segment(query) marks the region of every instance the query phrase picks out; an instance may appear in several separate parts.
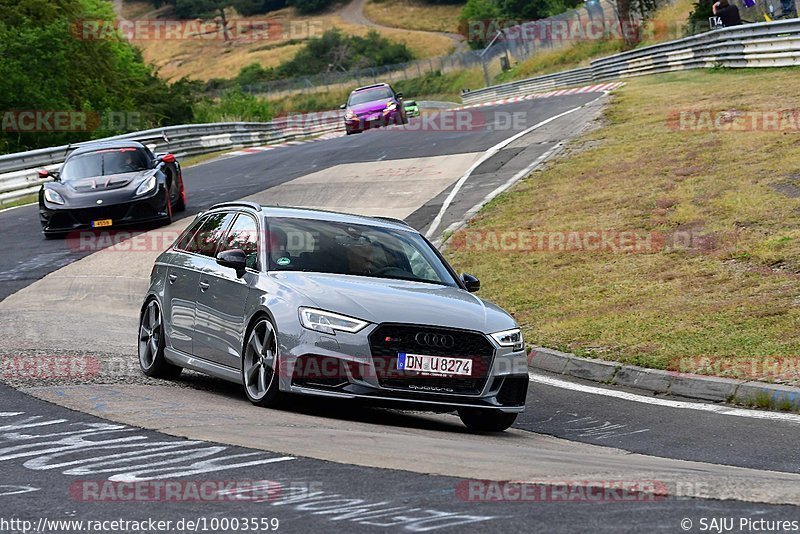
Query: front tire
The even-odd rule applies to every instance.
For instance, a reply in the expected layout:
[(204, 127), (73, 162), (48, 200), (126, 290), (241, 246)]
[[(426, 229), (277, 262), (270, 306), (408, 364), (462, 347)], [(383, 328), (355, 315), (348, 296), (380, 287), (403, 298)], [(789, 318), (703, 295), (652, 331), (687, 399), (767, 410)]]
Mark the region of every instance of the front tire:
[(518, 415), (517, 413), (506, 413), (498, 410), (473, 408), (460, 408), (458, 411), (459, 416), (464, 424), (470, 431), (484, 433), (505, 431), (514, 423)]
[(168, 188), (165, 191), (166, 202), (165, 203), (165, 210), (167, 214), (162, 220), (162, 225), (167, 226), (165, 225), (170, 225), (173, 221), (173, 207)]
[(242, 380), (246, 395), (252, 404), (262, 407), (274, 407), (280, 403), (279, 378), (278, 370), (279, 366), (277, 333), (271, 321), (266, 317), (261, 317), (251, 328), (243, 351), (242, 364)]
[(162, 313), (157, 300), (151, 298), (142, 310), (140, 321), (138, 351), (140, 367), (145, 375), (150, 377), (171, 379), (176, 378), (181, 374), (182, 368), (168, 362), (165, 357), (165, 339)]

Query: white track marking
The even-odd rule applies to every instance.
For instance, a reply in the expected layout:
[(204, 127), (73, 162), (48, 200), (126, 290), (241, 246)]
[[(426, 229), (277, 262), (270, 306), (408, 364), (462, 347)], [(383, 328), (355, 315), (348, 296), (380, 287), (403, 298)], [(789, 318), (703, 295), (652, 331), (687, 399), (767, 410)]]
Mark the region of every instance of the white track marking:
[(38, 202), (39, 201), (35, 201), (30, 203), (26, 204), (19, 205), (6, 208), (0, 209), (0, 213), (2, 213), (8, 211), (37, 204)]
[[(478, 203), (468, 210), (465, 214), (462, 219), (453, 223), (445, 229), (444, 234), (453, 233), (466, 224), (467, 221), (480, 210), (483, 206), (508, 189), (518, 181), (529, 174), (542, 163), (551, 157), (553, 153), (559, 150), (563, 147), (563, 143), (557, 143), (537, 158), (527, 167), (513, 176), (506, 182), (498, 187), (487, 195)], [(441, 245), (440, 240), (438, 239), (432, 241), (437, 247)]]
[(607, 396), (629, 401), (671, 408), (696, 410), (715, 413), (723, 415), (788, 422), (800, 424), (800, 415), (787, 413), (743, 409), (717, 404), (710, 404), (680, 401), (652, 397), (621, 391), (586, 385), (532, 373), (529, 373), (529, 377), (532, 382), (559, 388), (568, 389), (584, 393)]
[(454, 187), (446, 198), (442, 206), (430, 226), (425, 235), (428, 239), (432, 239), (441, 223), (444, 215), (463, 185), (475, 170), (483, 163), (492, 157), (503, 148), (518, 139), (537, 129), (558, 119), (581, 109), (591, 104), (597, 100), (597, 98), (588, 103), (571, 109), (544, 120), (498, 143), (487, 150), (466, 172), (456, 183)]

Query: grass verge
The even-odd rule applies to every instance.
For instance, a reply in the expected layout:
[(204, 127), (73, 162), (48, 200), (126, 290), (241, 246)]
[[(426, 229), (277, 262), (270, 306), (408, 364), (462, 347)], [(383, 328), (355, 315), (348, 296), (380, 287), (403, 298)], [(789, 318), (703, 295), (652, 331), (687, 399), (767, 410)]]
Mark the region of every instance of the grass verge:
[(457, 4), (444, 4), (434, 5), (411, 0), (371, 0), (364, 6), (364, 15), (376, 23), (386, 26), (412, 30), (457, 33), (460, 13), (463, 5)]
[[(796, 115), (783, 121), (786, 131), (675, 130), (680, 111), (705, 111), (724, 118), (732, 111), (753, 112), (800, 108), (796, 85), (799, 69), (700, 70), (631, 79), (606, 109), (604, 127), (586, 135), (571, 147), (572, 155), (556, 161), (488, 204), (469, 224), (464, 235), (455, 235), (448, 257), (461, 270), (478, 275), (484, 283), (483, 295), (514, 312), (530, 343), (606, 359), (656, 368), (798, 383), (800, 343), (800, 138)], [(474, 236), (537, 231), (551, 232), (626, 231), (642, 236), (665, 237), (667, 246), (652, 245), (645, 253), (617, 253), (572, 247), (573, 252), (518, 251), (505, 251), (481, 237), (483, 246), (475, 245)], [(772, 374), (767, 363), (778, 361), (788, 373)]]
[(38, 201), (38, 193), (35, 193), (9, 201), (0, 202), (0, 210), (2, 210), (10, 208), (34, 203)]

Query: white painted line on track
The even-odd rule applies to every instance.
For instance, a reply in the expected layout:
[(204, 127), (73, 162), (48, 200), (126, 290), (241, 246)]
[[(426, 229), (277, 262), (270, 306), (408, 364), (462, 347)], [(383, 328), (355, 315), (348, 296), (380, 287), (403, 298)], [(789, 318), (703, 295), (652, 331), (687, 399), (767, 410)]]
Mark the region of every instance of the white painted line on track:
[(439, 211), (430, 226), (425, 235), (428, 239), (432, 238), (438, 228), (441, 224), (444, 215), (463, 185), (475, 170), (483, 163), (492, 157), (503, 148), (518, 139), (537, 129), (558, 119), (581, 109), (593, 103), (604, 95), (596, 99), (544, 120), (504, 140), (489, 148), (465, 173), (456, 183), (454, 187), (446, 198)]
[(635, 394), (628, 392), (586, 385), (537, 374), (529, 372), (530, 382), (586, 393), (616, 398), (623, 400), (671, 408), (711, 412), (715, 414), (795, 423), (800, 425), (800, 415), (787, 413), (752, 410), (721, 405), (671, 400)]
[(0, 209), (0, 213), (13, 210), (16, 209), (29, 206), (38, 204), (38, 201), (35, 201), (30, 203), (14, 206), (13, 206), (6, 208)]
[[(552, 154), (563, 147), (563, 143), (557, 143), (541, 155), (532, 163), (524, 169), (516, 174), (506, 182), (498, 187), (487, 195), (479, 202), (467, 211), (464, 215), (462, 219), (453, 223), (445, 229), (444, 234), (449, 234), (453, 233), (466, 224), (467, 221), (479, 211), (482, 207), (515, 184), (515, 183), (529, 174), (538, 166), (543, 162), (550, 158)], [(441, 244), (438, 239), (432, 241), (438, 248)]]

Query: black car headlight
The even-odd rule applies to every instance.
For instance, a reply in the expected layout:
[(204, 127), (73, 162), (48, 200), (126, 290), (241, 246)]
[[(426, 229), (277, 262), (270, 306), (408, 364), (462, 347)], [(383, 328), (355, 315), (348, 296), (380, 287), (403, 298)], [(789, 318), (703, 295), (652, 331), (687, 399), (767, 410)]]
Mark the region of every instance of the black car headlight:
[(157, 184), (157, 179), (155, 175), (152, 175), (141, 183), (137, 189), (135, 195), (143, 195), (148, 193), (152, 191), (156, 188)]
[(310, 308), (301, 307), (299, 310), (300, 319), (302, 326), (308, 329), (328, 334), (335, 335), (336, 330), (349, 333), (355, 333), (361, 330), (369, 324), (365, 321), (331, 312)]
[(50, 189), (44, 189), (44, 197), (47, 202), (54, 204), (61, 205), (66, 204), (63, 198), (57, 191)]

